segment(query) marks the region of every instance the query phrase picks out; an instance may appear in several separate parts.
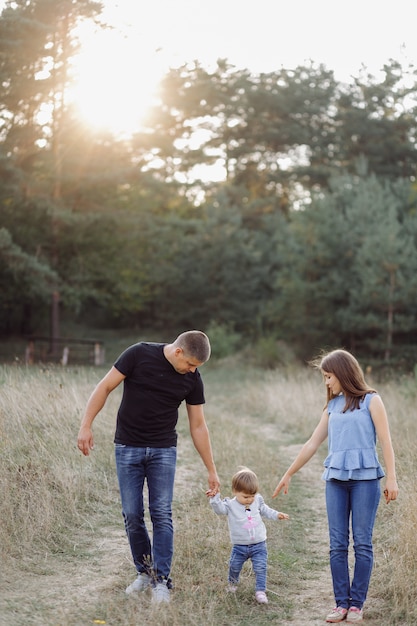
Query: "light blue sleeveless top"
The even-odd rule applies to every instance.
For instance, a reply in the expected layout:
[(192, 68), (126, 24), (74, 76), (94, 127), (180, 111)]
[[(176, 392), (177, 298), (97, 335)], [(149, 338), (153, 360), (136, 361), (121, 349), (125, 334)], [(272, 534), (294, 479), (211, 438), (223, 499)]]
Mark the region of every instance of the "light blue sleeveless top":
[(326, 468), (322, 476), (323, 480), (362, 480), (379, 479), (384, 476), (384, 472), (379, 462), (376, 447), (376, 433), (369, 409), (370, 401), (375, 394), (368, 393), (360, 403), (359, 409), (349, 410), (343, 413), (346, 400), (343, 394), (329, 401), (327, 409), (329, 415), (328, 430), (328, 455), (323, 464)]

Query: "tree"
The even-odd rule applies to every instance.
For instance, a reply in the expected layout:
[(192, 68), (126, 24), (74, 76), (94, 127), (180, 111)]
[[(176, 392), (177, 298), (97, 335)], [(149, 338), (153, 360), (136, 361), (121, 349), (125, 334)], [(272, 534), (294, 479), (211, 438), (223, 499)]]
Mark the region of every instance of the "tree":
[(59, 285), (59, 277), (47, 264), (37, 260), (34, 256), (25, 253), (13, 240), (9, 232), (4, 228), (0, 228), (0, 291), (2, 295), (0, 313), (0, 331), (9, 332), (18, 326), (20, 332), (25, 333), (30, 332), (32, 307), (33, 303), (40, 300), (45, 304), (49, 299), (51, 288), (56, 289)]
[(331, 192), (316, 198), (308, 209), (294, 215), (290, 225), (289, 254), (287, 265), (279, 275), (277, 285), (279, 297), (276, 307), (279, 324), (295, 342), (299, 336), (303, 339), (302, 349), (311, 354), (324, 346), (344, 346), (354, 350), (366, 351), (388, 361), (396, 351), (395, 343), (415, 332), (416, 323), (417, 267), (416, 242), (416, 198), (412, 199), (410, 184), (405, 181), (391, 183), (372, 177), (361, 180), (350, 177), (341, 177), (333, 180)]
[(341, 89), (335, 121), (339, 129), (337, 147), (338, 158), (346, 173), (356, 174), (359, 167), (365, 165), (367, 174), (373, 174), (394, 181), (400, 178), (409, 179), (415, 176), (417, 165), (417, 153), (416, 120), (417, 108), (415, 79), (417, 74), (412, 67), (403, 69), (397, 61), (384, 65), (384, 78), (379, 82), (371, 75), (361, 75), (351, 84)]
[(349, 288), (349, 305), (344, 312), (344, 326), (351, 336), (361, 341), (363, 347), (368, 345), (372, 352), (381, 351), (386, 362), (390, 361), (395, 349), (395, 338), (413, 330), (416, 324), (417, 262), (415, 232), (415, 219), (416, 199), (412, 200), (408, 183), (402, 182), (393, 183), (379, 181), (376, 177), (371, 177), (358, 185), (355, 196), (345, 213), (346, 225), (351, 234), (347, 236), (353, 260)]
[(302, 358), (309, 358), (324, 346), (336, 346), (344, 343), (344, 336), (338, 324), (337, 315), (349, 304), (347, 288), (351, 263), (350, 253), (344, 246), (346, 231), (343, 213), (337, 205), (335, 197), (329, 192), (314, 200), (311, 204), (298, 211), (291, 214), (287, 237), (282, 244), (281, 255), (283, 259), (281, 270), (277, 275), (275, 281), (275, 299), (273, 304), (275, 316), (275, 325), (279, 329), (280, 335), (295, 347)]
[[(3, 150), (14, 168), (21, 172), (21, 196), (28, 198), (34, 194), (39, 180), (45, 180), (39, 173), (39, 155), (47, 145), (53, 155), (52, 164), (53, 180), (50, 190), (43, 189), (53, 201), (53, 217), (51, 221), (52, 239), (50, 262), (53, 268), (58, 265), (59, 247), (58, 215), (61, 196), (62, 172), (62, 145), (61, 138), (66, 112), (66, 93), (70, 79), (69, 72), (70, 59), (75, 47), (74, 29), (81, 19), (94, 16), (101, 10), (101, 3), (84, 0), (77, 2), (73, 0), (39, 0), (31, 2), (18, 0), (7, 3), (0, 20), (0, 67), (2, 92), (0, 109), (2, 124)], [(59, 293), (54, 289), (51, 301), (51, 349), (54, 353), (54, 340), (59, 333)], [(41, 113), (49, 110), (49, 119), (42, 121)]]

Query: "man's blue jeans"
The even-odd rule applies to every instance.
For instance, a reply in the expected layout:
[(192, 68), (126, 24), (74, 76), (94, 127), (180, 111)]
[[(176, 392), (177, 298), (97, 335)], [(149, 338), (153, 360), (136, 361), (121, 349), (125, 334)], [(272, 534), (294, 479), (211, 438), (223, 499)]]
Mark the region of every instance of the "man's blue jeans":
[[(330, 564), (336, 605), (346, 608), (353, 606), (361, 608), (366, 600), (373, 564), (373, 555), (372, 536), (377, 509), (380, 501), (380, 484), (378, 479), (372, 480), (352, 480), (344, 481), (334, 480), (326, 481), (326, 504), (329, 528), (330, 546)], [(349, 523), (351, 519), (353, 543), (355, 556), (355, 562), (352, 583), (350, 584), (348, 561), (349, 533)]]
[(233, 545), (229, 563), (229, 575), (228, 577), (229, 583), (234, 584), (238, 583), (241, 570), (245, 561), (251, 560), (253, 569), (255, 576), (255, 591), (266, 591), (267, 565), (267, 549), (266, 542), (264, 541), (250, 545)]
[[(115, 444), (115, 454), (117, 473), (121, 497), (123, 517), (134, 563), (138, 572), (146, 572), (159, 578), (169, 578), (173, 553), (173, 540), (172, 503), (177, 451), (176, 447), (162, 448), (141, 448)], [(149, 509), (153, 529), (152, 536), (152, 546), (144, 518), (144, 504), (143, 493), (145, 478), (147, 482)]]

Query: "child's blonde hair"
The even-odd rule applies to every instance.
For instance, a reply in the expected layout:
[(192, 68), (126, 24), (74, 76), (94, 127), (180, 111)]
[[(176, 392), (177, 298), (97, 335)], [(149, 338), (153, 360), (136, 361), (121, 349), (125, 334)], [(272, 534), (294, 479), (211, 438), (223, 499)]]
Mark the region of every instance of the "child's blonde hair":
[(239, 492), (247, 494), (254, 495), (258, 492), (259, 488), (259, 484), (258, 479), (256, 475), (253, 471), (246, 467), (242, 467), (238, 472), (236, 472), (232, 478), (232, 489), (233, 493)]

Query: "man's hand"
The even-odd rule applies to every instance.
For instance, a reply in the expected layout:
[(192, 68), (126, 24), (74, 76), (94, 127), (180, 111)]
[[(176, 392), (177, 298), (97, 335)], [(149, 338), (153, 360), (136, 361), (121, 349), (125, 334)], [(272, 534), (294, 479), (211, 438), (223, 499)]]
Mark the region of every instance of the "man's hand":
[(87, 427), (81, 427), (78, 434), (77, 444), (80, 451), (86, 456), (88, 456), (90, 452), (94, 447), (94, 441), (93, 434), (91, 428)]
[(220, 482), (217, 473), (214, 472), (209, 474), (208, 479), (209, 488), (206, 494), (209, 497), (214, 497), (220, 490)]

